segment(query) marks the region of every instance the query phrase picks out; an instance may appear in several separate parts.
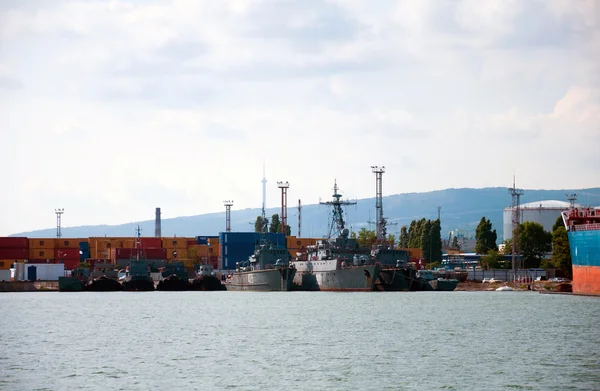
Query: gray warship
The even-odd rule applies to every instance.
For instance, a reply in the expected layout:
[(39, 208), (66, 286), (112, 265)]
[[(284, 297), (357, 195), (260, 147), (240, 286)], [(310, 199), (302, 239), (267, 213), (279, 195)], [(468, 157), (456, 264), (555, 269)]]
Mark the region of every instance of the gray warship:
[(329, 231), (329, 238), (318, 241), (315, 246), (308, 246), (305, 253), (300, 255), (293, 263), (297, 271), (294, 280), (294, 289), (298, 290), (337, 291), (372, 291), (381, 267), (371, 260), (369, 249), (361, 248), (355, 238), (349, 237), (349, 231), (345, 227), (344, 214), (342, 206), (356, 204), (351, 201), (342, 201), (338, 189), (336, 181), (333, 188), (334, 192), (332, 201), (320, 203), (332, 207), (332, 218)]
[(297, 270), (290, 264), (291, 257), (286, 247), (272, 244), (266, 239), (268, 226), (265, 214), (265, 206), (263, 198), (262, 215), (262, 220), (263, 224), (260, 230), (261, 233), (259, 242), (255, 247), (254, 253), (245, 261), (236, 263), (236, 270), (226, 279), (225, 284), (226, 290), (237, 291), (288, 291), (292, 290), (293, 280)]

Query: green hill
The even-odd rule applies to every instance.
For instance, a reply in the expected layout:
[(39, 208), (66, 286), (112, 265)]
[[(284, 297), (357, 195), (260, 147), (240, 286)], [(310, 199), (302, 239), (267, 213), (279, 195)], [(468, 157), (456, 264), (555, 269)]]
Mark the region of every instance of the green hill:
[[(447, 237), (448, 232), (455, 229), (474, 230), (482, 216), (490, 219), (501, 241), (502, 235), (502, 217), (503, 209), (512, 203), (507, 188), (450, 189), (421, 193), (409, 193), (385, 196), (383, 200), (384, 214), (389, 220), (388, 233), (398, 234), (401, 226), (410, 224), (413, 219), (425, 218), (430, 219), (437, 218), (437, 207), (441, 205), (442, 237)], [(162, 236), (185, 236), (216, 235), (225, 229), (225, 211), (221, 212), (162, 220)], [(62, 227), (63, 237), (116, 236), (134, 236), (136, 225), (140, 225), (143, 236), (154, 236), (154, 220), (149, 220), (116, 225)], [(521, 199), (522, 203), (545, 200), (566, 200), (566, 193), (575, 193), (579, 195), (577, 202), (586, 205), (600, 205), (600, 188), (584, 189), (542, 190), (526, 190)], [(321, 237), (328, 233), (329, 211), (325, 205), (312, 204), (302, 206), (302, 229), (301, 233), (303, 237)], [(346, 208), (348, 228), (357, 232), (362, 227), (374, 229), (374, 224), (369, 224), (375, 217), (375, 198), (357, 200), (357, 204)], [(232, 210), (231, 217), (232, 231), (253, 231), (255, 218), (261, 213), (259, 208)], [(56, 227), (48, 229), (17, 233), (11, 236), (44, 237), (55, 237)], [(292, 235), (297, 235), (297, 211), (295, 207), (288, 207), (289, 224), (292, 228)], [(267, 209), (267, 217), (280, 212), (280, 207)], [(150, 216), (155, 211), (149, 211)], [(169, 205), (162, 205), (163, 209)]]

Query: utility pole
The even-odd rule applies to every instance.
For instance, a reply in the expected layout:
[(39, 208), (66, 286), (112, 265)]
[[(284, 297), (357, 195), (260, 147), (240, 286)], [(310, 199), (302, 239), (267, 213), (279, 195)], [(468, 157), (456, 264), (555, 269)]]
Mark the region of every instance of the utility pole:
[(231, 206), (233, 205), (233, 201), (229, 200), (223, 201), (226, 208), (226, 232), (230, 232), (231, 230)]
[(64, 212), (64, 208), (59, 208), (54, 210), (57, 218), (57, 238), (61, 238), (62, 237), (61, 228), (61, 216)]
[(287, 223), (287, 189), (289, 188), (289, 184), (286, 180), (286, 182), (278, 181), (277, 183), (279, 188), (281, 189), (282, 197), (282, 202), (281, 207), (282, 205), (281, 220), (281, 232), (285, 235), (286, 235)]
[(516, 258), (519, 252), (519, 236), (518, 227), (520, 223), (520, 198), (525, 192), (521, 189), (516, 188), (515, 183), (515, 178), (513, 175), (513, 187), (508, 189), (510, 194), (512, 198), (512, 261), (513, 277), (514, 277), (517, 269), (522, 266), (521, 261), (517, 261)]
[(385, 171), (385, 166), (371, 166), (373, 172), (376, 176), (376, 237), (379, 242), (385, 239), (385, 224), (383, 216), (382, 199), (382, 175)]

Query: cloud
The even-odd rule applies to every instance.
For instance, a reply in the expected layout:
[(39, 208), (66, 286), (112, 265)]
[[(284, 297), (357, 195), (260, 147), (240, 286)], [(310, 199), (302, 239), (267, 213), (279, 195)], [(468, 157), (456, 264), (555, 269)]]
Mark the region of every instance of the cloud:
[(9, 168), (4, 180), (10, 191), (0, 194), (0, 234), (51, 226), (54, 207), (65, 207), (65, 221), (74, 224), (112, 224), (150, 218), (157, 205), (172, 217), (222, 210), (222, 199), (235, 199), (235, 208), (260, 206), (263, 159), (267, 161), (268, 199), (273, 207), (280, 197), (275, 181), (290, 181), (290, 199), (300, 198), (305, 205), (329, 194), (334, 177), (349, 197), (373, 197), (372, 165), (386, 165), (385, 194), (455, 187), (508, 186), (516, 169), (519, 186), (553, 188), (598, 186), (596, 172), (599, 162), (600, 12), (594, 1), (426, 1), (221, 1), (151, 1), (109, 1), (3, 2), (0, 9), (3, 27), (0, 42), (0, 137), (5, 148), (0, 163)]

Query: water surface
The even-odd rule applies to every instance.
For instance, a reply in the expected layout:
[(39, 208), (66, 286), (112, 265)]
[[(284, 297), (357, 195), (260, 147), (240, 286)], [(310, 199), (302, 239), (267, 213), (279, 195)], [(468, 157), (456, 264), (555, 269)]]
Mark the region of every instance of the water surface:
[(79, 293), (7, 293), (0, 295), (0, 327), (2, 338), (0, 356), (0, 390), (413, 390), (600, 390), (600, 298), (542, 294), (531, 292), (383, 292), (361, 293), (293, 292), (256, 293), (252, 292), (89, 292)]

